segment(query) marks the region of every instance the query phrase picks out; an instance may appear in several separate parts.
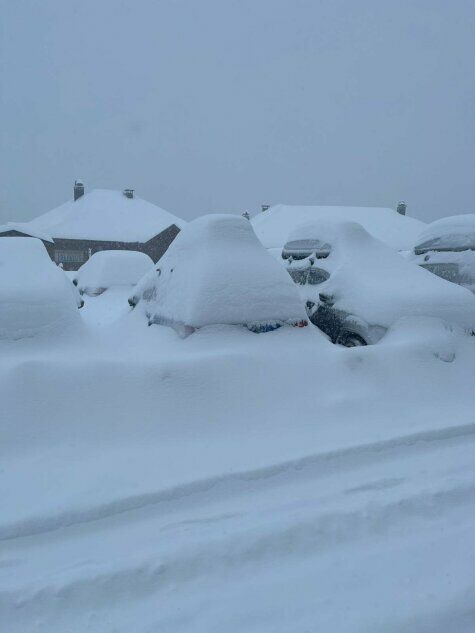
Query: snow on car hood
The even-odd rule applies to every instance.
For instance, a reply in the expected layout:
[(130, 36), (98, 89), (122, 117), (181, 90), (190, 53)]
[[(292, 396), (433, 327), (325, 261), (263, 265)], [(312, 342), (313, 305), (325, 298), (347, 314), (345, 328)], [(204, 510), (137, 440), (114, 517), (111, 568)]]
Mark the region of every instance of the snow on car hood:
[(225, 215), (208, 215), (195, 220), (184, 227), (157, 266), (158, 271), (155, 280), (155, 292), (151, 292), (146, 313), (158, 322), (167, 322), (197, 327), (214, 324), (238, 324), (279, 321), (283, 322), (305, 320), (306, 314), (297, 290), (289, 276), (278, 262), (268, 254), (255, 235), (249, 221), (239, 216)]
[(442, 250), (460, 250), (475, 249), (475, 214), (461, 214), (463, 215), (450, 216), (433, 222), (422, 231), (418, 238), (414, 249), (417, 254), (435, 249)]
[(50, 259), (42, 242), (36, 238), (6, 237), (0, 239), (0, 338), (8, 338), (17, 339), (34, 335), (42, 331), (54, 332), (79, 321), (75, 290), (68, 278)]
[(355, 223), (332, 223), (321, 226), (321, 238), (332, 244), (332, 252), (323, 265), (332, 274), (329, 280), (318, 286), (319, 291), (333, 296), (335, 308), (340, 309), (364, 319), (370, 324), (388, 327), (399, 318), (411, 316), (426, 316), (437, 317), (468, 330), (475, 329), (475, 297), (466, 289), (446, 281), (408, 261), (381, 242), (369, 235), (362, 226)]

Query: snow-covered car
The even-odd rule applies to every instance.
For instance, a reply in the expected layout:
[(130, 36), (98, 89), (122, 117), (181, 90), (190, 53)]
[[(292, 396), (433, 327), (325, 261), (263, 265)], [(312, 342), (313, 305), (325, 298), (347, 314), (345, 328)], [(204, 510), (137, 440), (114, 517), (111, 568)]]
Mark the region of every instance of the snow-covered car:
[(39, 239), (23, 237), (2, 237), (0, 243), (0, 339), (18, 339), (35, 335), (42, 332), (59, 332), (80, 322), (78, 310), (82, 302), (76, 290), (62, 270), (52, 262), (43, 244)]
[(306, 312), (296, 287), (280, 264), (269, 254), (256, 237), (249, 222), (240, 216), (224, 215), (208, 215), (195, 220), (184, 227), (157, 265), (156, 270), (145, 277), (138, 285), (135, 293), (129, 300), (130, 304), (142, 306), (150, 324), (159, 324), (172, 326), (181, 333), (186, 334), (204, 326), (218, 324), (242, 325), (255, 332), (269, 331), (284, 325), (301, 326), (307, 325)]
[(411, 255), (410, 259), (427, 270), (442, 278), (465, 287), (475, 293), (475, 213), (443, 218), (432, 223), (421, 233)]
[(148, 272), (153, 268), (153, 260), (146, 254), (138, 251), (118, 250), (107, 250), (94, 253), (86, 263), (81, 266), (73, 278), (73, 282), (81, 294), (85, 294), (89, 296), (98, 296), (111, 287), (132, 287)]
[[(355, 223), (323, 222), (297, 228), (290, 237), (285, 247), (284, 265), (296, 283), (305, 302), (310, 320), (331, 338), (332, 342), (348, 346), (354, 346), (376, 343), (395, 322), (402, 318), (423, 316), (440, 318), (451, 325), (459, 326), (470, 334), (475, 328), (475, 297), (465, 289), (449, 283), (406, 260), (392, 249), (368, 234), (362, 226)], [(302, 251), (299, 245), (292, 252), (292, 245), (300, 239), (313, 244), (312, 253), (301, 259)]]

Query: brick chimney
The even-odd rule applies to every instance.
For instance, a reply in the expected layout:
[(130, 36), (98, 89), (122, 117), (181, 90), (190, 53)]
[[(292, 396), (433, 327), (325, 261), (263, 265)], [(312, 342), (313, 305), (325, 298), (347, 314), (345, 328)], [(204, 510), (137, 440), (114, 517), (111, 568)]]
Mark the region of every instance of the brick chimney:
[(399, 202), (396, 209), (398, 213), (402, 215), (406, 215), (406, 212), (407, 206), (405, 202)]
[(73, 188), (74, 196), (74, 201), (78, 200), (78, 199), (84, 195), (84, 183), (80, 180), (76, 180), (74, 184), (74, 190)]
[(123, 191), (123, 195), (128, 198), (131, 199), (135, 198), (134, 197), (134, 190), (132, 189), (124, 189)]

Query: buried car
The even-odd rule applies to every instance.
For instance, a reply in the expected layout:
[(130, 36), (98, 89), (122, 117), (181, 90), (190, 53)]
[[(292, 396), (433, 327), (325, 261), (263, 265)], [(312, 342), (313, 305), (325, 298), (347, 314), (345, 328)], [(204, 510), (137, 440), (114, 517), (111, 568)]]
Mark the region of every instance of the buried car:
[(80, 323), (78, 310), (82, 302), (76, 290), (62, 270), (52, 262), (43, 244), (39, 239), (26, 237), (0, 237), (0, 339), (11, 339), (15, 340), (43, 333), (57, 333)]
[(94, 253), (86, 263), (81, 266), (74, 276), (73, 282), (81, 294), (85, 294), (89, 296), (98, 296), (111, 287), (133, 287), (153, 266), (153, 260), (146, 254), (138, 251), (116, 250), (107, 250)]
[(451, 325), (458, 326), (470, 334), (475, 328), (475, 298), (468, 290), (449, 283), (406, 260), (386, 245), (369, 235), (360, 224), (342, 222), (322, 222), (297, 228), (289, 241), (295, 243), (298, 235), (317, 246), (310, 254), (300, 259), (301, 249), (297, 250), (295, 259), (290, 244), (286, 245), (285, 259), (288, 271), (296, 283), (306, 304), (308, 316), (313, 323), (329, 336), (332, 342), (348, 346), (356, 346), (376, 343), (397, 320), (406, 317), (436, 317)]
[(475, 293), (475, 213), (443, 218), (432, 223), (421, 233), (411, 255), (410, 259), (427, 270), (442, 278), (465, 287)]
[(182, 334), (188, 334), (199, 328), (209, 325), (242, 325), (255, 332), (271, 331), (283, 325), (302, 326), (307, 325), (306, 312), (296, 287), (280, 264), (264, 248), (255, 235), (249, 222), (240, 216), (216, 215), (201, 216), (184, 227), (160, 261), (155, 270), (144, 277), (129, 300), (131, 306), (141, 305), (150, 324), (169, 325)]

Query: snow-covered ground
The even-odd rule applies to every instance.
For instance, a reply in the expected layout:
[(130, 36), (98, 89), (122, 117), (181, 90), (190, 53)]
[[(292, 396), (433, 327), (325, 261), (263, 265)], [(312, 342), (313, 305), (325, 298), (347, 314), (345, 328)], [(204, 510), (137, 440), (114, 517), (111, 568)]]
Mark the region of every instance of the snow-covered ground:
[(156, 325), (147, 328), (138, 310), (130, 311), (125, 294), (110, 289), (98, 297), (87, 297), (82, 313), (83, 326), (57, 340), (44, 336), (26, 340), (0, 342), (0, 398), (2, 403), (0, 497), (0, 630), (12, 633), (47, 632), (273, 632), (335, 631), (472, 632), (475, 628), (475, 484), (473, 392), (475, 338), (424, 326), (424, 320), (402, 321), (376, 345), (349, 349), (332, 345), (316, 328), (286, 328), (259, 335), (237, 326), (209, 326), (181, 340), (172, 329)]

